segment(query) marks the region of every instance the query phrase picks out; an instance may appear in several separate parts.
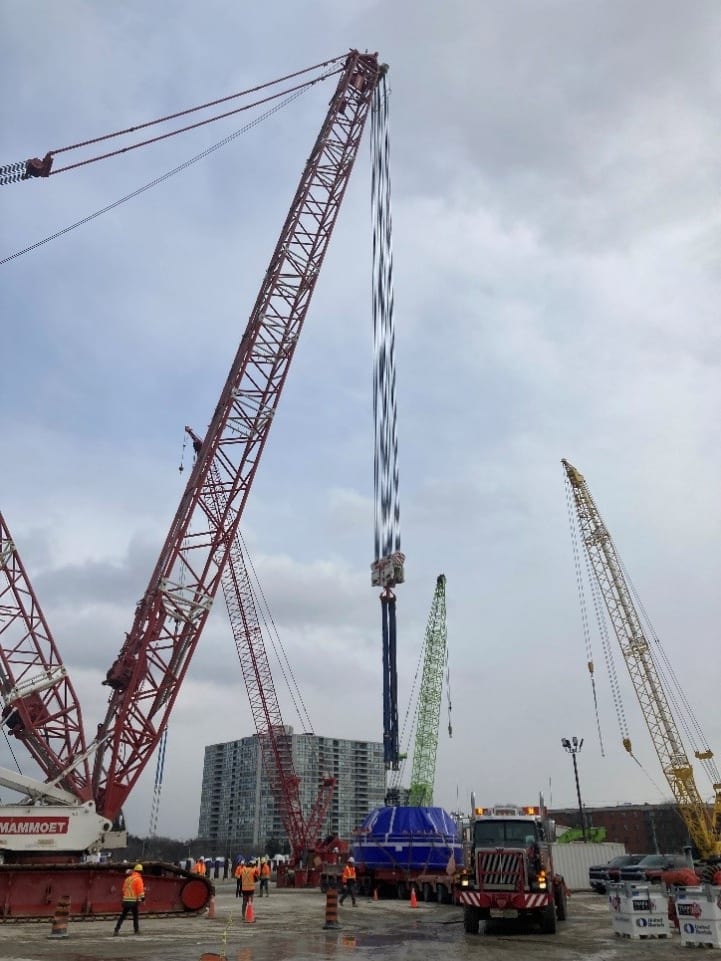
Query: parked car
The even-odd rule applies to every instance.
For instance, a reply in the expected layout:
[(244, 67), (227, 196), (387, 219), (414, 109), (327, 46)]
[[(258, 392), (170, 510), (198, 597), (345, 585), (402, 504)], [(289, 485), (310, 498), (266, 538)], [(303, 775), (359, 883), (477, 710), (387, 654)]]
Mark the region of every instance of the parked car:
[(646, 855), (640, 854), (627, 854), (614, 857), (603, 865), (594, 865), (589, 867), (589, 879), (590, 887), (599, 894), (606, 894), (609, 883), (615, 883), (619, 881), (621, 868), (637, 864)]
[(661, 876), (664, 871), (671, 869), (677, 869), (689, 866), (686, 856), (679, 854), (651, 854), (644, 857), (634, 865), (625, 866), (620, 869), (620, 881), (645, 882), (657, 884), (661, 884)]

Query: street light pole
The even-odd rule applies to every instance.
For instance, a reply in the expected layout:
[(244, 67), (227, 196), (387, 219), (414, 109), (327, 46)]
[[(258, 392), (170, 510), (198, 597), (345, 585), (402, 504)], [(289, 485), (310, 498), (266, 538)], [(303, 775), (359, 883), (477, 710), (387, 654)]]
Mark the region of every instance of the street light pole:
[(581, 796), (577, 762), (577, 756), (581, 751), (583, 744), (583, 738), (572, 737), (572, 739), (562, 738), (562, 745), (572, 758), (580, 821), (584, 843), (588, 842), (586, 825)]

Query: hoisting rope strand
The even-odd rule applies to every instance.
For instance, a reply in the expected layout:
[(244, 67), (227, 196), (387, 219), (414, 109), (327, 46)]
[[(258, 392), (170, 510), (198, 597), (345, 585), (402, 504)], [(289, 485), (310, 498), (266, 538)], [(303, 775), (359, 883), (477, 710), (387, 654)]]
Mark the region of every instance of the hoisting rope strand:
[[(139, 148), (205, 125), (285, 96), (325, 79), (343, 69), (344, 56), (330, 59), (257, 86), (149, 121), (63, 147), (49, 150), (43, 158), (32, 158), (24, 162), (18, 162), (0, 166), (0, 186), (24, 180), (44, 178)], [(74, 163), (52, 169), (54, 156), (96, 144), (142, 130), (265, 90), (317, 70), (324, 70), (323, 74), (295, 86), (283, 89), (271, 95), (203, 120), (145, 140)]]
[[(203, 126), (224, 118), (240, 113), (298, 91), (303, 91), (332, 75), (339, 72), (343, 68), (338, 69), (322, 76), (283, 90), (266, 97), (203, 120), (133, 144), (71, 164), (51, 170), (49, 176), (77, 168), (98, 161), (122, 154)], [(66, 150), (74, 148), (62, 148)]]
[(27, 247), (0, 259), (1, 266), (43, 245), (62, 236), (107, 212), (140, 195), (193, 165), (248, 131), (262, 122), (270, 116), (297, 99), (311, 87), (305, 86), (292, 94), (284, 100), (275, 104), (261, 115), (234, 132), (193, 157), (141, 187), (74, 223), (42, 239)]
[(570, 483), (566, 477), (565, 485), (567, 506), (577, 587), (586, 655), (586, 659), (591, 681), (597, 732), (601, 756), (605, 757), (605, 750), (599, 712), (593, 665), (593, 656), (591, 640), (591, 636), (583, 577), (583, 569), (581, 564), (577, 533), (573, 496)]
[(16, 162), (0, 166), (0, 186), (20, 181), (24, 178), (26, 167), (25, 162)]
[(373, 228), (373, 262), (374, 392), (373, 406), (375, 430), (374, 478), (375, 502), (375, 558), (383, 558), (401, 549), (400, 522), (395, 356), (392, 231), (390, 196), (390, 177), (388, 107), (389, 99), (385, 75), (376, 90), (371, 118), (372, 200)]
[[(325, 61), (273, 80), (224, 97), (213, 100), (200, 105), (170, 114), (155, 120), (145, 122), (111, 133), (52, 150), (48, 152), (52, 156), (128, 134), (218, 105), (260, 91), (303, 75), (312, 71), (339, 64), (346, 57), (335, 57), (330, 60)], [(273, 97), (283, 96), (285, 91), (281, 91)], [(308, 83), (314, 83), (323, 78), (316, 78)], [(285, 93), (299, 88), (295, 87)], [(265, 99), (257, 102), (264, 103)], [(56, 169), (53, 173), (61, 172)], [(230, 114), (221, 114), (225, 116)]]
[[(372, 251), (373, 291), (372, 306), (374, 341), (373, 402), (374, 424), (374, 533), (376, 562), (400, 551), (398, 450), (397, 433), (393, 283), (391, 229), (389, 139), (388, 133), (389, 99), (385, 72), (374, 91), (371, 114), (371, 197), (373, 224), (373, 247)], [(388, 581), (381, 596), (383, 673), (383, 728), (384, 762), (387, 771), (398, 771), (400, 760), (397, 690), (397, 667), (396, 598)]]

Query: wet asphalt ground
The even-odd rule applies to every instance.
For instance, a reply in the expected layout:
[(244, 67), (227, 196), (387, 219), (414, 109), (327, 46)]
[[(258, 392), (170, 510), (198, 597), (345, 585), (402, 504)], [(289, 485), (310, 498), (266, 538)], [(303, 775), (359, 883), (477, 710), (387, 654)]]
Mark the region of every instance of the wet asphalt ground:
[(271, 897), (255, 900), (255, 921), (251, 924), (241, 921), (239, 900), (234, 897), (234, 882), (218, 882), (214, 919), (200, 916), (171, 919), (141, 919), (141, 933), (134, 936), (131, 923), (127, 920), (119, 937), (112, 937), (113, 921), (69, 922), (66, 938), (48, 938), (52, 927), (47, 921), (29, 924), (0, 923), (0, 959), (7, 961), (185, 961), (306, 961), (317, 959), (392, 961), (621, 961), (671, 961), (687, 955), (677, 933), (667, 939), (630, 940), (613, 935), (606, 897), (583, 892), (573, 895), (569, 903), (569, 918), (554, 936), (510, 926), (474, 936), (463, 932), (461, 909), (454, 906), (420, 903), (413, 909), (408, 902), (359, 898), (356, 909), (348, 902), (338, 909), (338, 929), (326, 928), (326, 896), (315, 890), (271, 890)]

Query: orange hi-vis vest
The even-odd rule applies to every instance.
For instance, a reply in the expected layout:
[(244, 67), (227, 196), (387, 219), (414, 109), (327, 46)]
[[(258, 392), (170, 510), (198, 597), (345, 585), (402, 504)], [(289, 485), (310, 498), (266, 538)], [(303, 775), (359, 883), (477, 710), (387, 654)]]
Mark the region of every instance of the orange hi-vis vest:
[(260, 874), (261, 878), (268, 878), (271, 874), (271, 870), (270, 866), (268, 862), (264, 862), (261, 866), (260, 870)]
[(356, 871), (354, 865), (350, 865), (346, 864), (343, 871), (342, 878), (342, 882), (345, 883), (351, 880), (356, 880)]
[(242, 869), (241, 880), (241, 890), (250, 892), (255, 890), (255, 883), (258, 878), (258, 873), (256, 868), (247, 866)]
[(144, 884), (142, 876), (137, 872), (133, 872), (124, 879), (122, 890), (122, 901), (135, 902), (141, 899), (144, 895)]
[(242, 875), (243, 867), (243, 865), (239, 864), (235, 868), (234, 872), (234, 876), (236, 879), (240, 879)]

